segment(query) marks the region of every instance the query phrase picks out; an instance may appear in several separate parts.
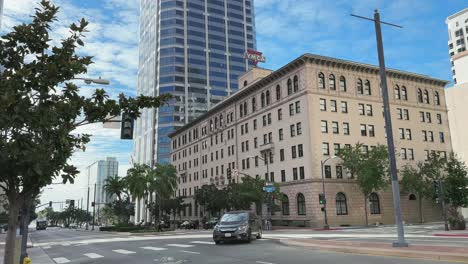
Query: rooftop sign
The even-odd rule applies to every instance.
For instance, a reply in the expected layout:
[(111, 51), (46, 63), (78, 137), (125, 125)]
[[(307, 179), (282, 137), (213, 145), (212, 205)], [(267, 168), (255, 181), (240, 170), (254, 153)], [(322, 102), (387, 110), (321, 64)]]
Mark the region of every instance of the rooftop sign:
[(262, 55), (262, 52), (256, 51), (252, 49), (248, 49), (245, 54), (244, 57), (246, 59), (247, 59), (252, 62), (254, 66), (257, 66), (258, 62), (266, 62), (266, 58)]

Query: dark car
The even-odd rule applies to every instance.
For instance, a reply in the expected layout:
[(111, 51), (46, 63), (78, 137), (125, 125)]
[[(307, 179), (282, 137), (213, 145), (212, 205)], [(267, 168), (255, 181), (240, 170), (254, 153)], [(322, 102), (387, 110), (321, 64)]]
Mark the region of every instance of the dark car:
[(222, 241), (227, 241), (238, 240), (243, 241), (250, 242), (254, 236), (258, 239), (262, 239), (262, 228), (260, 219), (253, 213), (248, 211), (233, 211), (224, 214), (218, 223), (214, 228), (213, 235), (213, 239), (216, 244), (218, 244)]
[(37, 221), (36, 224), (36, 230), (46, 230), (47, 225), (47, 221)]

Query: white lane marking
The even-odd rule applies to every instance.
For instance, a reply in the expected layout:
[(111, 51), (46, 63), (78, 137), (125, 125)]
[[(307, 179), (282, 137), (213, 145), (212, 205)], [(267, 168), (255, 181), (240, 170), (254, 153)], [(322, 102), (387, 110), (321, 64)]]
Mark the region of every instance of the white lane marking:
[(167, 246), (178, 247), (185, 248), (194, 247), (194, 245), (178, 244), (167, 244)]
[(261, 261), (256, 261), (256, 263), (263, 264), (273, 264), (275, 263)]
[(92, 259), (95, 259), (104, 257), (104, 256), (94, 253), (88, 253), (84, 254), (84, 255)]
[(60, 245), (64, 246), (70, 246), (72, 244), (68, 243), (64, 243)]
[(202, 254), (200, 252), (196, 252), (190, 251), (181, 250), (180, 252), (182, 252), (192, 254)]
[(215, 244), (215, 242), (205, 241), (191, 241), (190, 243), (198, 244), (202, 244), (213, 245)]
[(140, 247), (143, 249), (157, 251), (167, 250), (167, 248), (152, 247)]
[(133, 254), (137, 252), (131, 251), (130, 251), (122, 249), (118, 249), (116, 250), (112, 250), (112, 251), (117, 253), (124, 254), (128, 255), (129, 254)]
[(46, 246), (42, 247), (42, 249), (50, 249), (52, 247), (50, 246)]
[(71, 261), (69, 260), (68, 259), (63, 257), (58, 257), (60, 258), (53, 258), (53, 260), (57, 263), (61, 264), (62, 263), (68, 263)]

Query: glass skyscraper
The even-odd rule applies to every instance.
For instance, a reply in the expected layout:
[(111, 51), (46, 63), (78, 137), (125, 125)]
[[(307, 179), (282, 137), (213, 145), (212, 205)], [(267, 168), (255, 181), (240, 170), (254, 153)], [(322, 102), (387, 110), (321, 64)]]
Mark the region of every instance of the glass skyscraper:
[(150, 164), (155, 162), (166, 163), (170, 162), (170, 141), (167, 136), (170, 132), (187, 123), (204, 113), (211, 107), (239, 89), (236, 79), (252, 65), (244, 59), (244, 54), (248, 48), (255, 49), (255, 33), (253, 0), (140, 0), (140, 28), (138, 94), (151, 95), (153, 96), (169, 92), (174, 97), (171, 103), (157, 109), (146, 109), (136, 123), (134, 142), (134, 162)]

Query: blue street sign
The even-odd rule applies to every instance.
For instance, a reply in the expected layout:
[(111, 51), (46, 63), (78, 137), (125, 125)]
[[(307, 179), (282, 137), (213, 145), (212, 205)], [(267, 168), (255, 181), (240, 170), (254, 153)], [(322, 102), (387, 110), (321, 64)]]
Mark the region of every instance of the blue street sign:
[(265, 189), (263, 190), (269, 193), (271, 193), (275, 191), (275, 186), (271, 185), (267, 185), (269, 186), (266, 186), (262, 189)]

